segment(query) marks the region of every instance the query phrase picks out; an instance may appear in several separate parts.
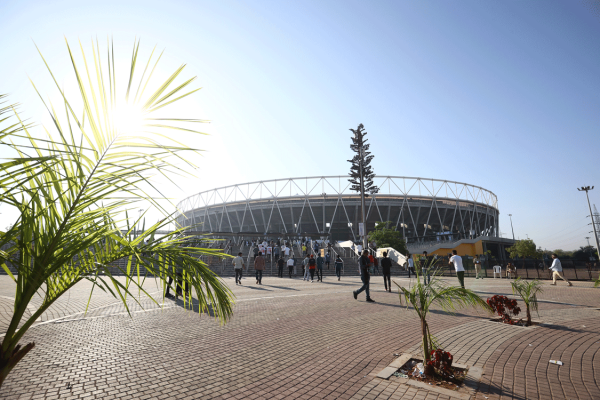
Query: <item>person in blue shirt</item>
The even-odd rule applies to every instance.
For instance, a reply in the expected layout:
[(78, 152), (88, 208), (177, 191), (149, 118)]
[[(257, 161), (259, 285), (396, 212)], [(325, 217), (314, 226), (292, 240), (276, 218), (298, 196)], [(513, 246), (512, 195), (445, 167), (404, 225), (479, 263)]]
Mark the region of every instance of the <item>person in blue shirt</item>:
[(325, 263), (327, 266), (327, 268), (329, 271), (330, 263), (331, 258), (329, 253), (328, 252), (325, 256)]
[(325, 260), (324, 259), (321, 255), (319, 255), (316, 260), (317, 266), (317, 273), (318, 281), (321, 281), (322, 283), (323, 273), (323, 265)]
[(341, 273), (343, 266), (343, 261), (340, 257), (339, 255), (338, 255), (335, 261), (335, 271), (337, 278), (338, 276), (338, 281), (340, 281)]

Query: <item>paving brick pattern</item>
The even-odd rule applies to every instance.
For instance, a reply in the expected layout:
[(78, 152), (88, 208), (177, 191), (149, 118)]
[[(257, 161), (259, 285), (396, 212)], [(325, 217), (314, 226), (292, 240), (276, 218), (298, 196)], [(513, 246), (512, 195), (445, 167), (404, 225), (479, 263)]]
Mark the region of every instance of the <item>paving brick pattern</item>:
[[(166, 300), (162, 309), (146, 298), (141, 306), (133, 306), (131, 319), (115, 299), (100, 292), (93, 296), (88, 314), (82, 314), (89, 292), (89, 283), (83, 283), (72, 290), (69, 298), (51, 308), (42, 321), (25, 335), (24, 342), (34, 341), (37, 347), (15, 368), (2, 389), (0, 399), (117, 398), (164, 399), (233, 399), (290, 398), (443, 399), (447, 397), (403, 384), (393, 379), (382, 380), (374, 376), (395, 358), (394, 354), (416, 350), (420, 339), (419, 322), (411, 310), (399, 305), (397, 294), (384, 293), (380, 276), (372, 278), (374, 304), (365, 303), (364, 294), (355, 302), (350, 291), (359, 287), (359, 279), (345, 276), (341, 282), (326, 278), (324, 283), (308, 283), (298, 279), (263, 278), (263, 286), (257, 286), (251, 277), (244, 279), (244, 286), (235, 286), (232, 278), (224, 278), (237, 296), (234, 317), (222, 327), (209, 317), (185, 310), (180, 302)], [(540, 305), (540, 316), (552, 325), (526, 329), (487, 322), (486, 316), (473, 310), (461, 310), (455, 317), (434, 310), (429, 320), (432, 331), (457, 356), (457, 360), (482, 366), (485, 372), (476, 398), (599, 398), (597, 362), (600, 326), (590, 305), (597, 303), (597, 291), (586, 282), (577, 282), (575, 288), (547, 286)], [(490, 293), (510, 293), (508, 280), (468, 280), (467, 284), (485, 297)], [(11, 289), (7, 277), (0, 277), (0, 329), (9, 318)], [(560, 358), (567, 363), (561, 367), (547, 364), (549, 358)], [(540, 381), (534, 392), (531, 381)], [(407, 285), (409, 279), (395, 278)], [(148, 291), (157, 290), (148, 282)]]

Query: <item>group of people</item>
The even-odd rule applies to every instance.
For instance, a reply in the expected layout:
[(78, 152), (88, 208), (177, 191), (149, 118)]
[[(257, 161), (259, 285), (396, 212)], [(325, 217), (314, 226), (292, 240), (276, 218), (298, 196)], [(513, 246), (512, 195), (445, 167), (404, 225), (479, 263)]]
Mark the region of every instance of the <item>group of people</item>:
[[(354, 299), (357, 299), (358, 295), (364, 291), (366, 295), (366, 302), (374, 302), (370, 295), (370, 281), (372, 268), (374, 269), (377, 258), (370, 254), (369, 250), (363, 249), (358, 261), (360, 272), (361, 280), (363, 284), (359, 289), (353, 292)], [(384, 287), (386, 292), (391, 292), (391, 273), (392, 261), (388, 256), (388, 252), (382, 252), (383, 257), (381, 260), (382, 273), (384, 282)]]
[[(359, 289), (353, 292), (353, 296), (356, 300), (360, 293), (365, 292), (367, 302), (374, 302), (370, 295), (369, 287), (371, 275), (379, 264), (378, 258), (373, 256), (372, 252), (359, 245), (362, 250), (358, 259), (358, 264), (362, 285)], [(316, 256), (303, 251), (305, 259), (301, 261), (303, 280), (313, 282), (316, 273), (318, 282), (323, 282), (323, 268), (330, 265), (331, 259), (329, 252), (324, 256), (315, 250)], [(289, 255), (289, 247), (285, 244), (279, 248), (281, 250), (276, 253), (276, 263), (278, 271), (278, 277), (283, 278), (284, 268), (287, 264), (289, 279), (295, 274), (295, 259)], [(431, 275), (439, 261), (437, 257), (429, 256), (425, 250), (419, 260), (424, 284), (429, 284), (431, 280)], [(454, 267), (460, 286), (465, 289), (464, 279), (465, 271), (462, 258), (458, 255), (457, 250), (453, 250), (449, 257), (448, 264)], [(392, 261), (388, 256), (387, 252), (383, 252), (383, 257), (380, 263), (382, 270), (385, 291), (391, 292), (391, 271)], [(256, 284), (262, 284), (262, 277), (266, 262), (260, 247), (255, 253), (254, 266), (256, 277)], [(569, 286), (573, 284), (562, 275), (562, 266), (556, 254), (552, 254), (553, 262), (550, 268), (552, 272), (553, 281), (552, 285), (556, 285), (557, 278), (563, 279)], [(235, 272), (236, 285), (241, 285), (242, 273), (245, 266), (241, 251), (233, 260)], [(336, 276), (340, 281), (344, 263), (338, 254), (334, 262)], [(410, 279), (411, 273), (417, 276), (415, 271), (414, 258), (408, 253), (407, 262), (407, 268)], [(476, 279), (480, 279), (481, 269), (481, 261), (477, 255), (473, 261), (476, 274)], [(516, 268), (510, 261), (507, 266), (507, 272), (516, 277)], [(304, 244), (303, 250), (307, 249)]]
[[(329, 252), (324, 257), (319, 254), (316, 258), (312, 254), (310, 255), (306, 254), (304, 260), (302, 261), (303, 275), (303, 280), (313, 282), (315, 273), (317, 276), (317, 281), (323, 281), (323, 268), (325, 264), (329, 270), (331, 259)], [(335, 272), (339, 282), (341, 278), (341, 274), (343, 270), (343, 261), (338, 254), (334, 262)], [(291, 270), (290, 272), (290, 279), (291, 277)]]
[[(253, 246), (252, 250), (254, 257), (254, 266), (256, 277), (256, 284), (262, 284), (262, 277), (267, 261), (271, 261), (270, 256), (275, 261), (278, 273), (278, 277), (283, 278), (284, 269), (287, 265), (289, 278), (296, 274), (295, 260), (288, 242), (282, 245), (278, 241), (277, 244), (264, 242), (259, 242), (245, 243)], [(301, 262), (304, 279), (313, 283), (315, 272), (317, 276), (317, 281), (323, 281), (323, 265), (330, 269), (331, 259), (331, 247), (328, 242), (328, 252), (324, 257), (318, 253), (318, 245), (315, 241), (315, 252), (319, 256), (309, 255), (306, 250), (306, 244), (302, 243), (305, 259)], [(239, 252), (232, 262), (234, 266), (236, 285), (241, 285), (243, 270), (247, 268), (243, 258), (243, 253)], [(343, 268), (343, 261), (338, 254), (334, 262), (336, 275), (340, 281)]]

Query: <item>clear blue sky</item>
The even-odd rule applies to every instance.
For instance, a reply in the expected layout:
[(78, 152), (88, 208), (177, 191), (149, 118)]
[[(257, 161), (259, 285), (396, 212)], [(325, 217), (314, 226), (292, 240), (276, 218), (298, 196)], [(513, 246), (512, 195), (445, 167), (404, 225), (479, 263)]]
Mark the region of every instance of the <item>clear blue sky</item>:
[(155, 44), (165, 49), (166, 66), (188, 63), (187, 75), (198, 75), (197, 83), (203, 88), (192, 100), (195, 116), (213, 121), (205, 129), (212, 135), (193, 144), (209, 151), (199, 162), (198, 178), (182, 182), (183, 189), (173, 194), (176, 200), (211, 187), (257, 180), (302, 176), (347, 174), (350, 129), (365, 123), (372, 145), (376, 174), (414, 176), (462, 181), (490, 189), (499, 197), (501, 232), (510, 237), (508, 214), (512, 212), (516, 237), (532, 237), (539, 246), (572, 249), (584, 244), (589, 230), (585, 195), (575, 189), (582, 185), (597, 185), (590, 199), (600, 207), (600, 173), (597, 154), (600, 147), (600, 7), (589, 1), (308, 1), (106, 1), (98, 2), (76, 1), (0, 1), (0, 93), (8, 92), (34, 120), (43, 121), (41, 105), (27, 79), (28, 75), (38, 82), (49, 81), (32, 41), (36, 42), (51, 64), (69, 74), (63, 36), (73, 41), (113, 35), (121, 57), (128, 58), (135, 35), (142, 38), (142, 47), (147, 54)]

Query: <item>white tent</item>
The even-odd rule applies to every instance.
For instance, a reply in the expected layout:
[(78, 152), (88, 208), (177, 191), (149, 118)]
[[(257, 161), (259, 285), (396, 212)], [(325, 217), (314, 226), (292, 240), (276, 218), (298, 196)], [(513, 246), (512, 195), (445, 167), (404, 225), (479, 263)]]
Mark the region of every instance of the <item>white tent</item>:
[(401, 266), (403, 266), (407, 259), (407, 257), (401, 254), (401, 253), (390, 247), (388, 248), (378, 248), (377, 251), (377, 255), (375, 255), (379, 258), (383, 257), (383, 252), (387, 252), (390, 259), (395, 262)]

